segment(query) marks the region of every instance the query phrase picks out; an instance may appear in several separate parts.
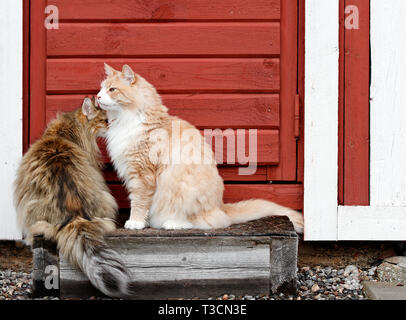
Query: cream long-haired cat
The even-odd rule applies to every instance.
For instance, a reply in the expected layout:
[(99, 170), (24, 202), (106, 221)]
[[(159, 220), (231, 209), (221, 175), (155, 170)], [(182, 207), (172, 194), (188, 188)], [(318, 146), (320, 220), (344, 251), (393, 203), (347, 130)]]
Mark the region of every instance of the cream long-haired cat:
[(119, 176), (123, 180), (130, 195), (131, 207), (131, 216), (124, 226), (128, 229), (142, 229), (148, 226), (167, 229), (183, 229), (196, 228), (200, 229), (223, 228), (235, 224), (270, 216), (288, 216), (298, 233), (303, 233), (303, 217), (300, 213), (265, 200), (250, 200), (232, 204), (223, 204), (224, 183), (219, 174), (211, 147), (207, 144), (197, 129), (189, 123), (176, 117), (170, 116), (155, 88), (143, 78), (135, 73), (128, 65), (124, 65), (121, 73), (105, 63), (106, 78), (103, 82), (97, 98), (101, 108), (107, 111), (109, 122), (107, 134), (107, 145), (110, 156)]

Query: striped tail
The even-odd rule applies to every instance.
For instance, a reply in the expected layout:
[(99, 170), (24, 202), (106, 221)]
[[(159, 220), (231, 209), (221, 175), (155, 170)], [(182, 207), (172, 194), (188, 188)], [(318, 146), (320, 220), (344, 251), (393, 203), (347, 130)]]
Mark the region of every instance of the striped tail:
[(119, 254), (114, 250), (108, 246), (104, 240), (104, 234), (109, 233), (115, 230), (114, 222), (108, 219), (95, 219), (90, 221), (79, 217), (77, 217), (66, 224), (58, 228), (44, 221), (38, 222), (31, 228), (32, 234), (43, 234), (47, 239), (51, 239), (57, 242), (58, 249), (60, 254), (73, 265), (79, 268), (88, 278), (92, 284), (94, 286), (107, 296), (115, 298), (130, 298), (133, 292), (131, 284), (131, 273), (125, 266)]

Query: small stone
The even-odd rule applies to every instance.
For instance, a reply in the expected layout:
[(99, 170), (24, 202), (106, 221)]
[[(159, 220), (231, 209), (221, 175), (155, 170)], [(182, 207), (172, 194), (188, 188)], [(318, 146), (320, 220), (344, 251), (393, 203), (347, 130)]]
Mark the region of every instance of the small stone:
[(344, 284), (344, 289), (348, 290), (352, 290), (351, 291), (355, 289), (356, 288), (352, 285), (348, 283)]
[(359, 277), (359, 271), (357, 267), (353, 265), (348, 265), (350, 266), (347, 266), (344, 272), (344, 276), (347, 277), (351, 277), (351, 279), (358, 279)]
[(224, 300), (228, 300), (229, 298), (230, 297), (226, 294), (224, 295), (223, 295), (222, 299)]
[(368, 271), (368, 275), (370, 276), (374, 276), (376, 272), (377, 268), (378, 267), (372, 267), (374, 268), (370, 268)]
[(315, 283), (311, 280), (306, 280), (306, 282), (305, 282), (307, 287), (311, 288), (314, 284)]
[(320, 290), (320, 286), (319, 288), (318, 284), (314, 284), (311, 289), (312, 292), (314, 293), (319, 291)]

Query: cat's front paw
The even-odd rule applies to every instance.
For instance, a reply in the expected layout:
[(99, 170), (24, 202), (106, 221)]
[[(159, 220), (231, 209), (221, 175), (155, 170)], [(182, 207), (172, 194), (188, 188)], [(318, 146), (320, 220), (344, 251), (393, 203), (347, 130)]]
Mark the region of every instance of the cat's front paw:
[(133, 220), (128, 220), (125, 224), (125, 229), (132, 230), (141, 230), (145, 228), (146, 228), (146, 223), (141, 221)]

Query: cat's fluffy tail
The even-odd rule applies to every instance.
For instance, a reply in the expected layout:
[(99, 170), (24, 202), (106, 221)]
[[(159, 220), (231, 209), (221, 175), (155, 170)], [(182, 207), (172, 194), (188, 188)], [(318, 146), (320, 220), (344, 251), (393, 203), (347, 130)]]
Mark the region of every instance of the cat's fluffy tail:
[(73, 265), (81, 269), (93, 285), (107, 296), (117, 298), (129, 298), (133, 291), (131, 284), (131, 275), (129, 271), (125, 266), (119, 254), (114, 250), (108, 247), (104, 240), (104, 234), (114, 231), (115, 227), (114, 222), (109, 219), (104, 219), (96, 218), (90, 221), (79, 217), (77, 217), (65, 225), (56, 227), (44, 221), (38, 222), (31, 228), (32, 235), (44, 235), (46, 239), (56, 240), (59, 253)]
[(269, 201), (258, 199), (251, 200), (243, 201), (237, 203), (229, 204), (224, 204), (222, 209), (227, 215), (231, 220), (233, 224), (237, 224), (259, 219), (270, 216), (286, 216), (290, 219), (294, 226), (296, 232), (302, 234), (304, 227), (304, 222), (303, 215), (296, 211), (279, 205)]

